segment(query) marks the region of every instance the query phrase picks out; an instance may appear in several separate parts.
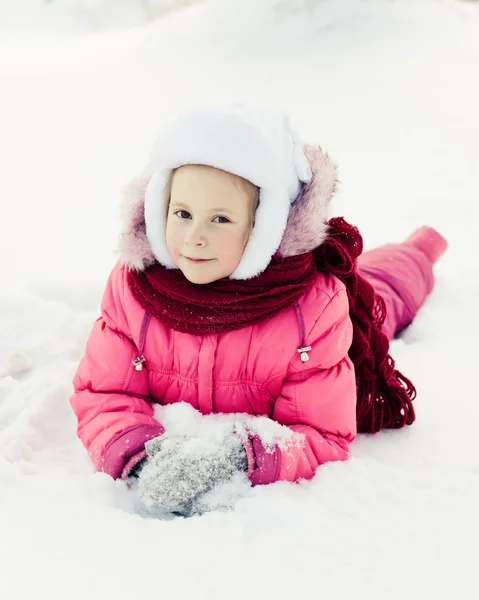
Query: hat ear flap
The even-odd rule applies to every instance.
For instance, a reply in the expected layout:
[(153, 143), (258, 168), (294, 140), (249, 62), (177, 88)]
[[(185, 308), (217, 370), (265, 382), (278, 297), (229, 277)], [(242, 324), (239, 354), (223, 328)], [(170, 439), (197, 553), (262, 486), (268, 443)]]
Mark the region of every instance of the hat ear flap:
[(259, 199), (259, 205), (255, 217), (255, 224), (240, 262), (238, 266), (229, 278), (239, 280), (249, 279), (262, 273), (268, 266), (273, 256), (279, 247), (285, 230), (290, 208), (290, 203), (287, 191), (283, 188), (260, 188)]
[(164, 195), (167, 183), (172, 170), (168, 169), (159, 171), (155, 171), (150, 180), (146, 189), (145, 196), (145, 212), (146, 234), (153, 253), (158, 262), (168, 268), (177, 268), (171, 257), (166, 244), (166, 228), (168, 208)]

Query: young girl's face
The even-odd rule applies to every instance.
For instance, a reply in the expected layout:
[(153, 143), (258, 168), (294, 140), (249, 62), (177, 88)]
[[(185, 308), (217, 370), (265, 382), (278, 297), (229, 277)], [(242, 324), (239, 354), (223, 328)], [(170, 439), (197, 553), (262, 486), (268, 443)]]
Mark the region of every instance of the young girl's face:
[(166, 230), (166, 244), (172, 259), (188, 280), (197, 284), (206, 284), (227, 277), (232, 274), (240, 262), (251, 231), (257, 188), (251, 183), (241, 178), (221, 170), (206, 166), (194, 165), (186, 165), (176, 170), (172, 183)]

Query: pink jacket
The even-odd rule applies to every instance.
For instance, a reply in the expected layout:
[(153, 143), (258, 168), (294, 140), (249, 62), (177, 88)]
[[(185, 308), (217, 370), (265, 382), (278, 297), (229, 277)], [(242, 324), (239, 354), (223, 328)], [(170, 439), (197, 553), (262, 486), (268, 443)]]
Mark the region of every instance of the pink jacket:
[[(318, 466), (326, 462), (347, 459), (350, 454), (349, 446), (356, 436), (356, 388), (354, 368), (348, 356), (352, 333), (347, 295), (342, 283), (333, 276), (318, 273), (315, 285), (300, 298), (296, 305), (259, 324), (224, 334), (197, 336), (171, 330), (155, 318), (150, 318), (133, 296), (126, 283), (127, 269), (148, 257), (141, 221), (141, 186), (138, 192), (138, 202), (131, 210), (127, 236), (134, 237), (134, 244), (127, 243), (129, 255), (123, 247), (123, 260), (116, 265), (109, 278), (102, 302), (102, 315), (95, 323), (75, 378), (71, 404), (78, 419), (78, 435), (88, 450), (97, 468), (116, 478), (125, 475), (134, 463), (143, 456), (145, 441), (163, 433), (165, 428), (153, 417), (153, 403), (168, 404), (185, 401), (203, 413), (246, 413), (250, 415), (265, 415), (303, 435), (303, 444), (280, 449), (275, 474), (260, 483), (278, 480), (296, 481), (300, 478), (311, 478)], [(299, 252), (296, 244), (308, 242), (311, 247), (301, 248), (303, 252), (313, 248), (324, 231), (315, 220), (313, 208), (317, 207), (316, 218), (324, 222), (324, 209), (334, 188), (334, 175), (330, 164), (320, 150), (309, 148), (309, 156), (315, 179), (295, 205), (280, 250), (285, 255)], [(302, 362), (297, 349), (310, 345), (309, 362)], [(142, 355), (145, 359), (143, 370), (136, 370), (132, 362)], [(256, 467), (250, 454), (250, 476)], [(301, 211), (306, 211), (307, 219), (301, 219)]]

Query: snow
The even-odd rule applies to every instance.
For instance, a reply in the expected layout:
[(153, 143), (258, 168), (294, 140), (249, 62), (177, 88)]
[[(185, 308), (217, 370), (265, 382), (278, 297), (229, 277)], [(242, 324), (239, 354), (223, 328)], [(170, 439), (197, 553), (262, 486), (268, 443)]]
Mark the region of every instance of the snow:
[(33, 37), (63, 37), (77, 34), (110, 31), (121, 28), (126, 29), (140, 26), (202, 0), (14, 0), (0, 0), (0, 31), (3, 36), (11, 39), (19, 37), (24, 38)]
[(155, 405), (155, 417), (167, 430), (164, 435), (175, 437), (183, 435), (209, 440), (218, 440), (227, 435), (230, 430), (234, 429), (240, 437), (245, 438), (250, 434), (259, 436), (265, 446), (273, 446), (277, 444), (281, 449), (300, 442), (303, 438), (290, 429), (266, 417), (251, 416), (244, 414), (220, 414), (202, 415), (185, 402), (166, 407), (159, 405)]
[[(0, 144), (2, 196), (0, 218), (0, 587), (4, 600), (100, 598), (288, 598), (301, 596), (345, 598), (478, 598), (476, 566), (479, 549), (479, 442), (474, 428), (479, 416), (476, 382), (479, 278), (478, 256), (479, 136), (479, 3), (449, 0), (261, 0), (204, 0), (171, 12), (149, 24), (108, 4), (52, 2), (0, 3)], [(233, 510), (212, 512), (189, 519), (154, 519), (138, 510), (134, 490), (95, 471), (75, 433), (75, 421), (68, 403), (73, 375), (98, 308), (107, 276), (115, 260), (121, 189), (145, 165), (156, 130), (170, 114), (198, 100), (238, 97), (287, 105), (303, 138), (322, 144), (339, 166), (341, 186), (332, 209), (360, 227), (368, 247), (403, 238), (426, 221), (439, 229), (450, 241), (450, 248), (437, 267), (437, 287), (411, 328), (392, 347), (398, 366), (418, 386), (417, 423), (405, 430), (360, 437), (353, 445), (353, 458), (346, 463), (324, 465), (311, 482), (243, 489)], [(74, 4), (99, 16), (94, 27), (85, 23), (73, 9)], [(235, 499), (236, 488), (221, 493)], [(173, 424), (178, 415), (164, 415)]]

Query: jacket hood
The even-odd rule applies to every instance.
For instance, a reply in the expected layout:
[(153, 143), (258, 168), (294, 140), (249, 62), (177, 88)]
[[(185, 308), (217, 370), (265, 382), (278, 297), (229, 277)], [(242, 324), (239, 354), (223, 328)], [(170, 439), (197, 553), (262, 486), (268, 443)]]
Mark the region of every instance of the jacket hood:
[[(327, 234), (327, 221), (329, 217), (329, 205), (337, 185), (336, 168), (328, 156), (320, 147), (306, 144), (303, 148), (311, 168), (312, 174), (311, 182), (303, 185), (297, 198), (290, 209), (286, 227), (277, 251), (283, 257), (293, 256), (311, 251), (323, 242)], [(154, 264), (156, 260), (146, 233), (145, 210), (145, 196), (148, 185), (153, 175), (153, 168), (149, 167), (143, 174), (130, 182), (125, 191), (122, 206), (120, 239), (117, 253), (120, 262), (126, 265), (129, 269), (142, 271)]]

